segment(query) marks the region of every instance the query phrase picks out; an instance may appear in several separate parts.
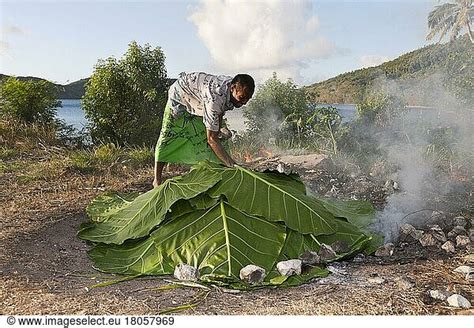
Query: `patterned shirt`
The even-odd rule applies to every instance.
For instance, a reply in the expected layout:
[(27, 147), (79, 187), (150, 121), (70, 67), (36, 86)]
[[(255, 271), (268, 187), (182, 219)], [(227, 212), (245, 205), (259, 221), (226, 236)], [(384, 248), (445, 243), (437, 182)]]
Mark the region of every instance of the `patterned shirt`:
[(221, 116), (228, 110), (232, 110), (234, 107), (230, 100), (230, 85), (232, 77), (222, 75), (218, 76), (208, 74), (201, 72), (183, 73), (179, 73), (179, 78), (171, 86), (169, 90), (169, 99), (171, 102), (172, 117), (176, 118), (185, 111), (197, 116), (202, 116), (204, 124), (208, 130), (217, 132), (220, 128), (219, 123), (219, 116)]

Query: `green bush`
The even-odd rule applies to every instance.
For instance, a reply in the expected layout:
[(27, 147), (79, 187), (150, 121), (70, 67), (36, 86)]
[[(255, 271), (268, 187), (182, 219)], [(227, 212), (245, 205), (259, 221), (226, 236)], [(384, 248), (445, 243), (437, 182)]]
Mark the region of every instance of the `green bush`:
[(104, 60), (99, 60), (90, 79), (86, 85), (86, 91), (82, 101), (82, 105), (90, 124), (91, 137), (94, 143), (106, 143), (110, 142), (121, 145), (151, 145), (155, 143), (158, 137), (161, 126), (162, 117), (167, 98), (168, 81), (166, 77), (165, 56), (160, 48), (152, 48), (147, 44), (143, 47), (139, 46), (136, 42), (132, 42), (123, 58), (118, 60), (111, 58)]
[(265, 143), (270, 138), (285, 139), (293, 137), (301, 137), (303, 124), (302, 121), (308, 110), (306, 95), (303, 89), (298, 89), (296, 85), (290, 80), (286, 82), (280, 82), (275, 72), (273, 77), (269, 79), (260, 86), (257, 92), (249, 104), (244, 108), (244, 116), (247, 120), (249, 132)]
[(57, 92), (53, 84), (47, 81), (21, 81), (14, 77), (10, 77), (0, 83), (0, 112), (3, 117), (9, 117), (27, 123), (37, 123), (46, 125), (54, 123), (55, 120), (56, 108), (61, 106), (61, 102), (57, 100)]

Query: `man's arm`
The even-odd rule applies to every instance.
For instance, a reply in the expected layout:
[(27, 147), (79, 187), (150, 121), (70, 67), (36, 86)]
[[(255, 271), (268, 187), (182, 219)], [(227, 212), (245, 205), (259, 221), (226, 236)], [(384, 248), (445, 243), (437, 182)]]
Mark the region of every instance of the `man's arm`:
[(231, 167), (235, 165), (236, 163), (232, 158), (227, 152), (220, 141), (218, 137), (219, 132), (215, 132), (210, 130), (207, 130), (207, 140), (209, 145), (216, 155), (225, 165)]

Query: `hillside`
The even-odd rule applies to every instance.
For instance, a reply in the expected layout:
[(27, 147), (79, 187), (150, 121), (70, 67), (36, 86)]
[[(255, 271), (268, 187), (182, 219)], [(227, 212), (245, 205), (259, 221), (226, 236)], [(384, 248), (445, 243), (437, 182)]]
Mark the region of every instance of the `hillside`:
[[(53, 83), (58, 91), (58, 99), (81, 99), (85, 92), (85, 85), (89, 78), (85, 78), (65, 85), (57, 84)], [(44, 79), (36, 77), (28, 76), (18, 76), (17, 78), (20, 80), (26, 80), (39, 81)], [(8, 75), (0, 74), (0, 81), (8, 77)], [(169, 85), (171, 85), (176, 79), (169, 78)]]
[(366, 68), (342, 74), (330, 79), (304, 87), (307, 92), (311, 101), (318, 103), (354, 103), (365, 94), (381, 86), (389, 85), (402, 95), (410, 105), (435, 105), (440, 89), (445, 89), (466, 103), (474, 103), (473, 91), (474, 85), (474, 47), (466, 36), (451, 43), (430, 45), (403, 55), (391, 61), (386, 62), (376, 67)]

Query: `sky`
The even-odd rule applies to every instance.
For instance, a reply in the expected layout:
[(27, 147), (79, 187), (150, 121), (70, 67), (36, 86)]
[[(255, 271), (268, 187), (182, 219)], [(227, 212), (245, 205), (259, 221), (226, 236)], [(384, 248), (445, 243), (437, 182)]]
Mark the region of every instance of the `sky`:
[(17, 76), (35, 76), (45, 78), (56, 83), (65, 84), (90, 76), (98, 60), (110, 57), (120, 58), (126, 51), (129, 43), (134, 40), (143, 45), (147, 43), (154, 47), (161, 47), (165, 54), (168, 76), (175, 77), (182, 71), (203, 71), (214, 74), (234, 75), (238, 73), (250, 73), (260, 83), (276, 72), (281, 79), (291, 78), (299, 85), (306, 85), (324, 80), (349, 71), (376, 65), (395, 58), (405, 53), (433, 43), (426, 41), (428, 13), (438, 4), (439, 0), (367, 0), (363, 1), (295, 0), (224, 0), (168, 1), (152, 0), (132, 1), (128, 0), (86, 1), (0, 0), (0, 73)]

